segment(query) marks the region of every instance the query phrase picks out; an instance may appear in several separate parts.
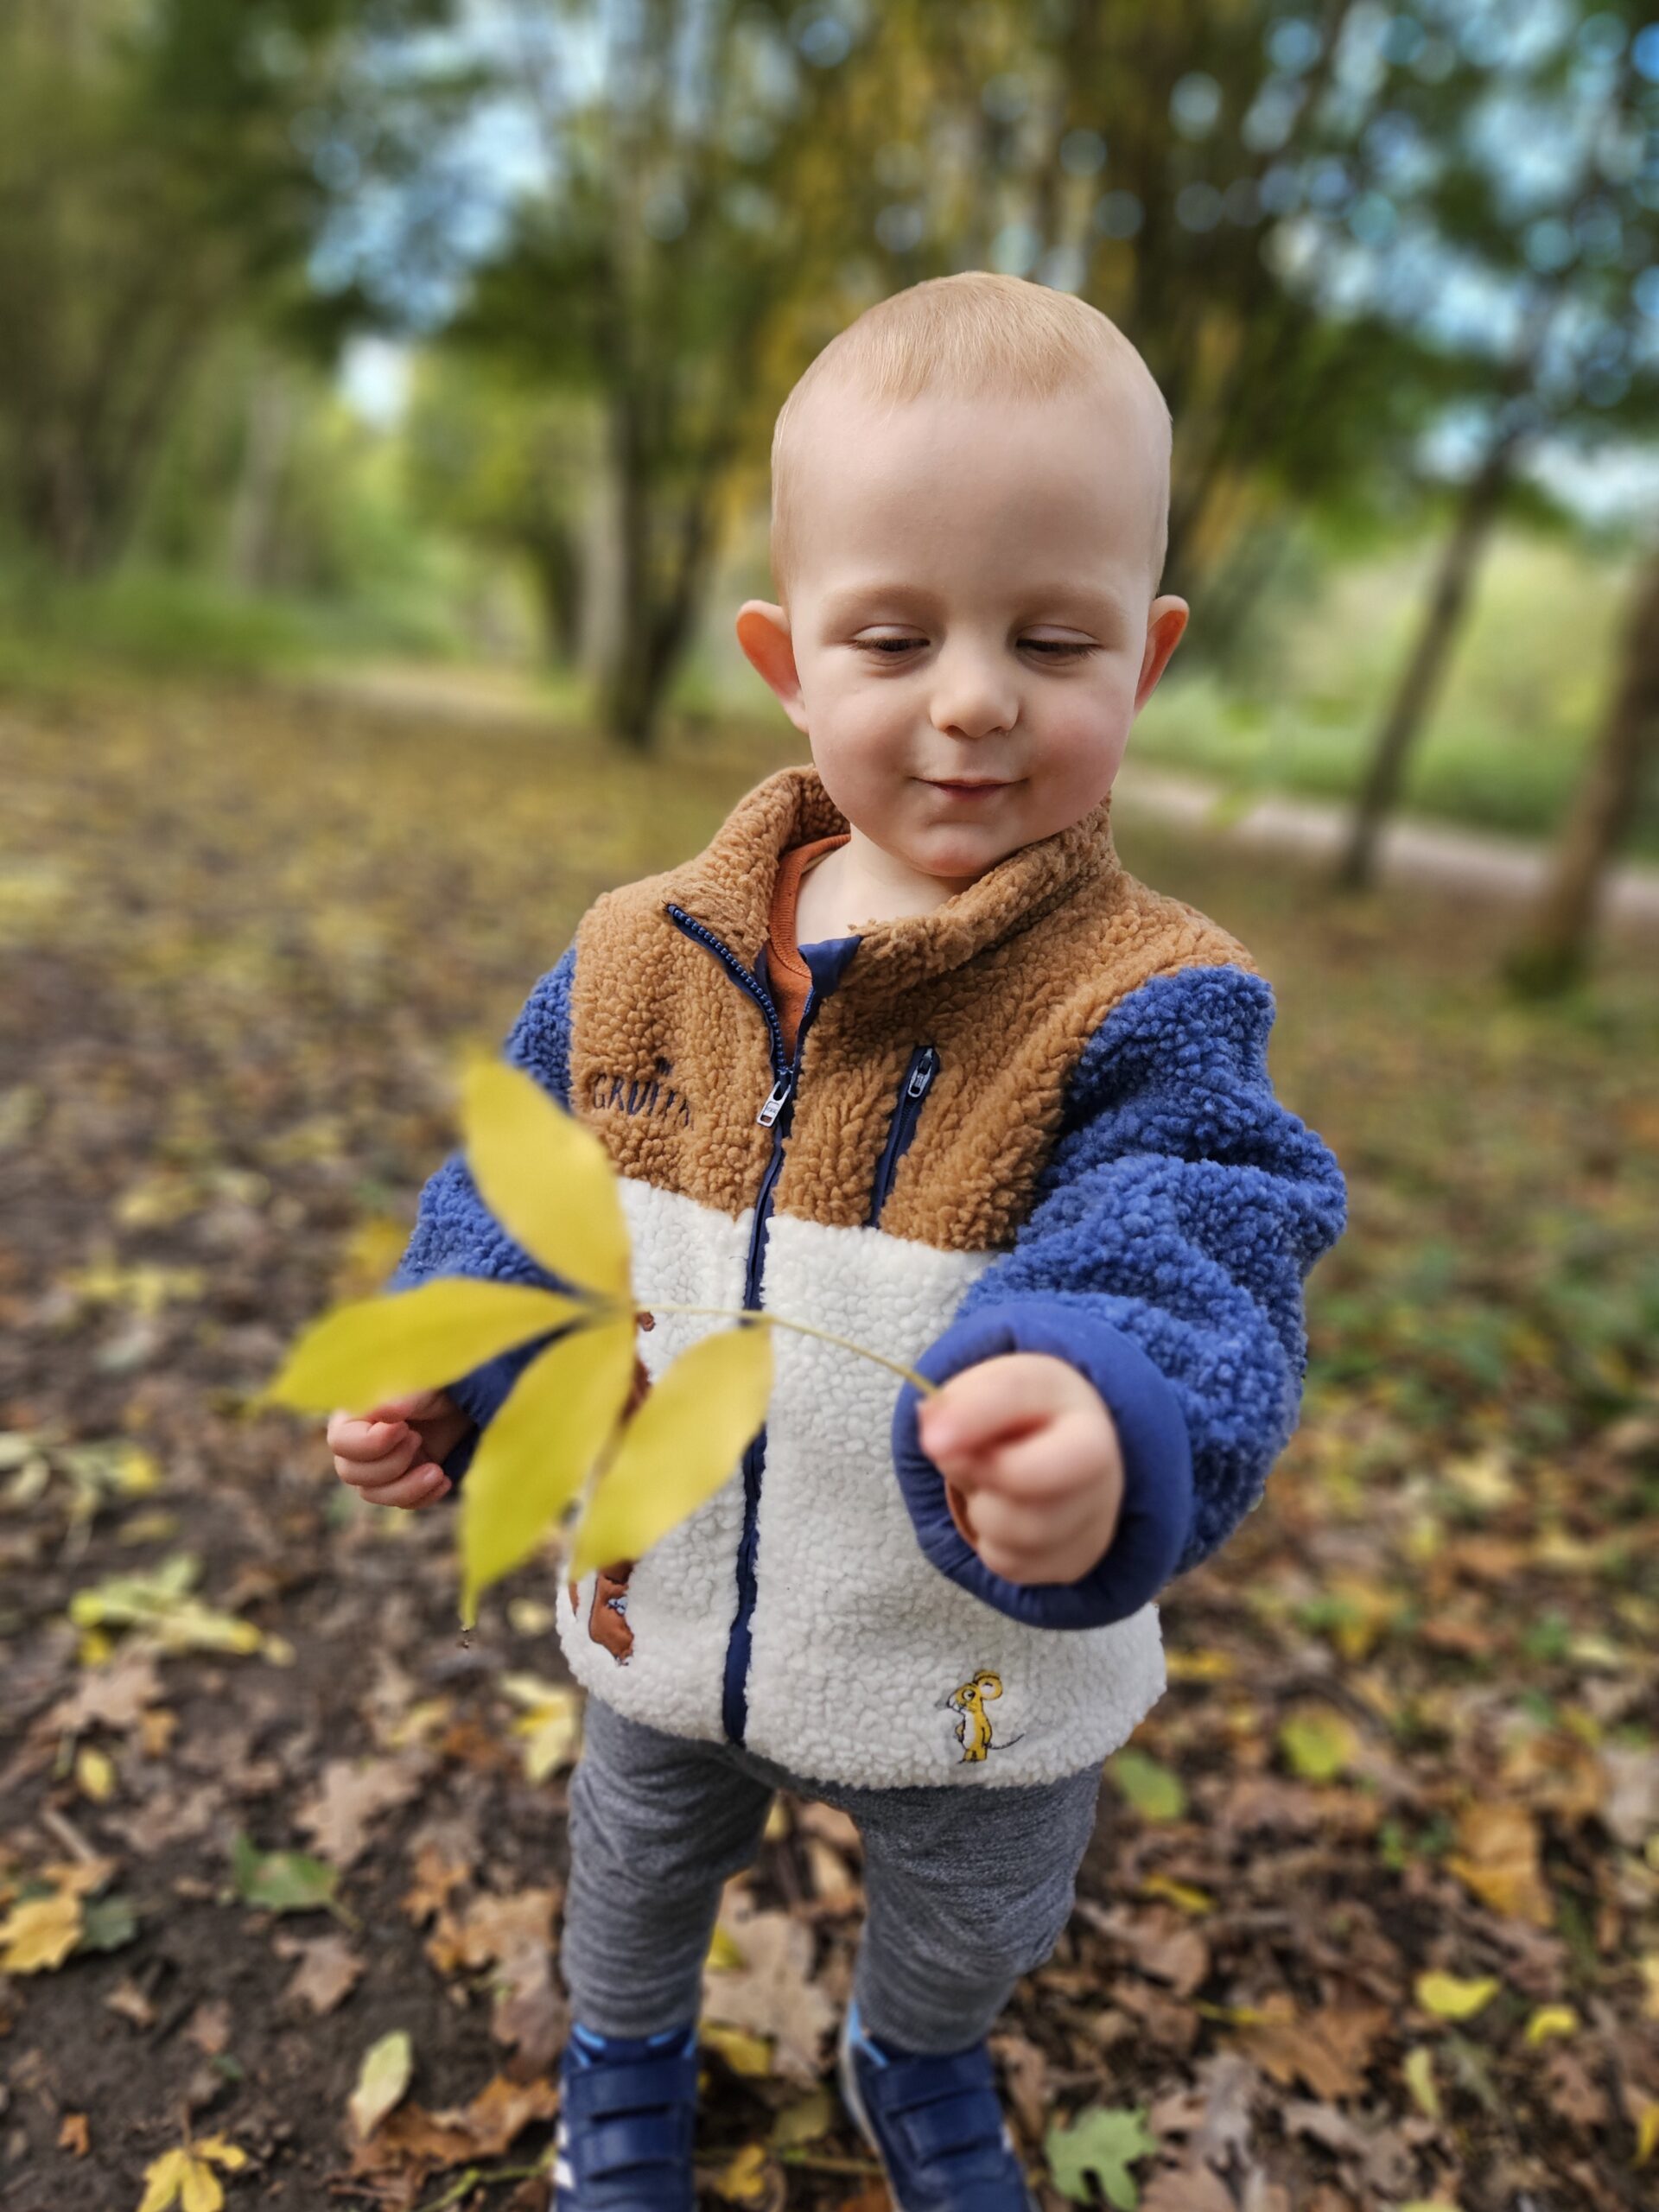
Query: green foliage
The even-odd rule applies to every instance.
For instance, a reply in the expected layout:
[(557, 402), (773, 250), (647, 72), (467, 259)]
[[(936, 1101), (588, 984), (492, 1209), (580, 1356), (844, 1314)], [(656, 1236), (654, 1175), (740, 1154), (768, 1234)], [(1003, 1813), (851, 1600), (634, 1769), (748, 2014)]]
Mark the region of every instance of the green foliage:
[(1137, 1749), (1127, 1748), (1118, 1751), (1107, 1762), (1105, 1772), (1142, 1819), (1154, 1822), (1181, 1819), (1186, 1808), (1185, 1790), (1178, 1775)]
[[(1497, 538), (1441, 702), (1414, 759), (1403, 801), (1408, 810), (1514, 836), (1548, 836), (1576, 783), (1611, 676), (1630, 565), (1628, 553), (1597, 556), (1547, 537), (1510, 531)], [(1237, 677), (1218, 668), (1182, 670), (1184, 645), (1133, 733), (1125, 774), (1132, 780), (1136, 766), (1192, 771), (1217, 779), (1242, 806), (1272, 791), (1346, 801), (1358, 787), (1380, 710), (1417, 620), (1426, 566), (1439, 556), (1437, 538), (1326, 563), (1315, 581), (1272, 593), (1255, 611), (1256, 631)], [(1659, 788), (1654, 790), (1630, 827), (1630, 849), (1659, 856)], [(1193, 629), (1202, 631), (1207, 609), (1201, 593), (1194, 599)]]
[(244, 1904), (278, 1914), (334, 1909), (340, 1877), (338, 1869), (299, 1851), (285, 1850), (261, 1853), (245, 1833), (238, 1832), (232, 1841), (232, 1867), (235, 1892)]
[(0, 685), (13, 690), (53, 693), (181, 674), (243, 676), (377, 653), (435, 655), (457, 652), (467, 642), (432, 590), (408, 595), (375, 592), (343, 602), (238, 589), (214, 577), (136, 564), (91, 582), (67, 582), (31, 564), (0, 567)]
[(1119, 2212), (1134, 2212), (1140, 2201), (1140, 2190), (1129, 2168), (1157, 2150), (1158, 2139), (1147, 2126), (1145, 2107), (1127, 2108), (1094, 2107), (1070, 2125), (1050, 2128), (1044, 2146), (1055, 2187), (1074, 2202), (1087, 2204), (1095, 2201), (1090, 2180), (1097, 2182), (1107, 2202)]
[[(302, 290), (303, 264), (328, 196), (298, 119), (320, 118), (335, 92), (343, 40), (362, 13), (360, 0), (265, 0), (254, 26), (243, 0), (153, 0), (139, 12), (117, 0), (81, 0), (73, 10), (32, 0), (0, 16), (0, 298), (5, 299), (8, 342), (0, 351), (0, 505), (23, 541), (66, 572), (87, 575), (105, 569), (124, 546), (156, 454), (221, 327), (257, 312), (280, 319)], [(431, 10), (385, 0), (378, 11), (385, 23)], [(313, 328), (326, 320), (313, 308), (295, 319)]]

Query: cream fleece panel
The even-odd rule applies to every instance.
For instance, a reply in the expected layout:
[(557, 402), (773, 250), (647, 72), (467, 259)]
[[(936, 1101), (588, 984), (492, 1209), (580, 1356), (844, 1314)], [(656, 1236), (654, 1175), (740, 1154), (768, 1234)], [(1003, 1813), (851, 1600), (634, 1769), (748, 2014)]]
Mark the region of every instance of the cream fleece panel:
[[(1162, 1694), (1166, 1678), (1156, 1605), (1109, 1627), (1081, 1631), (1035, 1628), (1002, 1615), (938, 1572), (919, 1550), (893, 1467), (889, 1433), (899, 1382), (886, 1369), (814, 1339), (780, 1330), (760, 1515), (746, 1744), (804, 1775), (868, 1786), (933, 1782), (980, 1787), (1048, 1781), (1098, 1762), (1119, 1745)], [(765, 1302), (911, 1363), (943, 1330), (969, 1283), (996, 1255), (944, 1252), (870, 1228), (846, 1229), (776, 1215), (769, 1226)], [(986, 1757), (968, 1760), (958, 1736), (965, 1690), (990, 1730)], [(970, 1687), (987, 1672), (998, 1679), (1001, 1694), (973, 1699)]]
[[(1156, 1605), (1101, 1630), (1063, 1631), (1032, 1627), (999, 1613), (935, 1570), (918, 1546), (891, 1462), (890, 1428), (899, 1379), (873, 1361), (779, 1328), (760, 1496), (747, 1744), (800, 1774), (873, 1787), (935, 1782), (980, 1788), (1050, 1780), (1097, 1762), (1122, 1743), (1161, 1694), (1166, 1679)], [(741, 1463), (716, 1496), (638, 1562), (626, 1596), (632, 1649), (624, 1663), (588, 1636), (594, 1577), (557, 1606), (561, 1641), (572, 1671), (586, 1688), (628, 1715), (671, 1733), (721, 1741), (721, 1702), (744, 1513)], [(910, 1363), (944, 1329), (969, 1283), (997, 1255), (943, 1251), (874, 1229), (849, 1230), (775, 1214), (768, 1225), (762, 1302)], [(626, 1179), (620, 1185), (634, 1249), (638, 1299), (740, 1306), (752, 1208), (734, 1219), (680, 1195)], [(715, 1319), (663, 1314), (639, 1342), (652, 1377)], [(964, 1759), (963, 1694), (988, 1672), (1001, 1683), (1000, 1696), (979, 1695), (967, 1727), (989, 1730), (984, 1758)]]

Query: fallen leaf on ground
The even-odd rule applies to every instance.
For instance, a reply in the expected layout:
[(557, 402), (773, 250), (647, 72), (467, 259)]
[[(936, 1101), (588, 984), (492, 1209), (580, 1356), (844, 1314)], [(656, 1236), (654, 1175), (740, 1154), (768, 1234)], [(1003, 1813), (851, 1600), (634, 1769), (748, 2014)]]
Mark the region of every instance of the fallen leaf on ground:
[(411, 2075), (413, 2061), (412, 2041), (407, 2031), (393, 2031), (377, 2041), (365, 2053), (346, 2111), (358, 2139), (367, 2138), (404, 2095)]

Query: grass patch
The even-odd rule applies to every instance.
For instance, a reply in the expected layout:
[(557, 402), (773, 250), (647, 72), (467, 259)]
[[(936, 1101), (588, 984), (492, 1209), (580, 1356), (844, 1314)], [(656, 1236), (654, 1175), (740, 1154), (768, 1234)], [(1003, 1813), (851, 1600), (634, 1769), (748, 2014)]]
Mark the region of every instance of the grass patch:
[[(1550, 836), (1575, 786), (1611, 691), (1632, 568), (1629, 559), (1589, 556), (1568, 544), (1514, 531), (1498, 537), (1478, 579), (1473, 606), (1406, 777), (1404, 810), (1524, 837)], [(1248, 643), (1250, 676), (1231, 681), (1207, 669), (1182, 673), (1179, 656), (1135, 728), (1131, 747), (1147, 765), (1205, 773), (1241, 794), (1276, 791), (1344, 802), (1354, 795), (1416, 633), (1440, 543), (1435, 539), (1380, 561), (1347, 565), (1317, 594), (1270, 603), (1261, 617), (1262, 633)], [(1630, 826), (1628, 851), (1659, 858), (1659, 787), (1650, 791)]]
[(71, 583), (28, 568), (0, 569), (0, 688), (19, 692), (58, 694), (114, 680), (186, 675), (243, 677), (377, 654), (445, 657), (463, 653), (467, 639), (429, 589), (378, 592), (372, 601), (253, 594), (201, 576), (135, 566), (95, 582)]

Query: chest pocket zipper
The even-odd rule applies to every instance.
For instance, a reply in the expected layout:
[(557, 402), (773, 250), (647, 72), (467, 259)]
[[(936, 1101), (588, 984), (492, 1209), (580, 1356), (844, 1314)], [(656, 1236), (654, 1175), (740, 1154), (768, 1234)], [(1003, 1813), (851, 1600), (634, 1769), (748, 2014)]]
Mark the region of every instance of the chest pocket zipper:
[(868, 1225), (876, 1225), (887, 1200), (900, 1160), (913, 1138), (925, 1099), (939, 1069), (940, 1055), (931, 1045), (917, 1048), (912, 1055), (899, 1090), (887, 1139), (874, 1179)]

